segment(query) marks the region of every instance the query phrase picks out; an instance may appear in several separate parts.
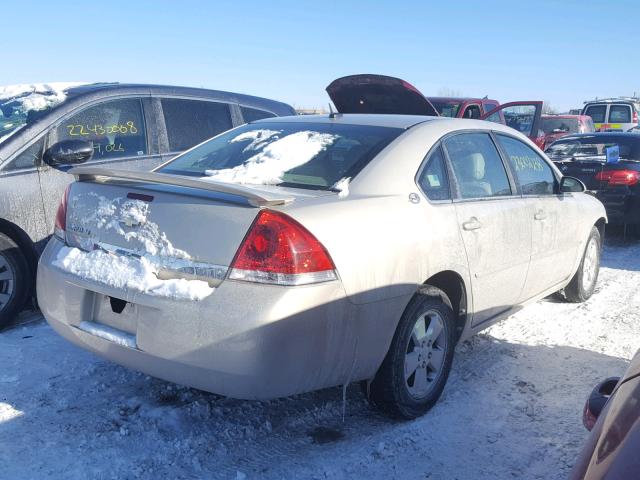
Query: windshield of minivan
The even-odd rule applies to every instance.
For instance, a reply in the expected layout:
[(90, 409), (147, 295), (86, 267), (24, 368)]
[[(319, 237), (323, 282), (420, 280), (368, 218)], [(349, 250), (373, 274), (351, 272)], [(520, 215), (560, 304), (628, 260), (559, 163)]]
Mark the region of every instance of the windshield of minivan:
[(552, 118), (543, 117), (541, 120), (541, 128), (545, 134), (549, 134), (562, 132), (571, 133), (579, 133), (579, 123), (577, 119), (557, 118), (550, 117)]
[(618, 145), (619, 149), (619, 158), (629, 160), (640, 160), (640, 138), (634, 138), (633, 134), (628, 136), (632, 138), (611, 137), (607, 136), (603, 137), (590, 136), (567, 139), (563, 138), (550, 145), (545, 151), (550, 158), (557, 160), (561, 159), (566, 160), (593, 160), (606, 161), (606, 148)]
[(329, 190), (341, 179), (352, 178), (380, 151), (405, 130), (397, 128), (357, 125), (302, 122), (289, 123), (272, 121), (245, 125), (220, 135), (177, 157), (157, 170), (162, 173), (176, 174), (203, 177), (213, 180), (233, 183), (273, 185)]
[(42, 114), (66, 100), (66, 90), (80, 83), (51, 83), (49, 84), (18, 85), (0, 86), (0, 143), (29, 123), (38, 114)]

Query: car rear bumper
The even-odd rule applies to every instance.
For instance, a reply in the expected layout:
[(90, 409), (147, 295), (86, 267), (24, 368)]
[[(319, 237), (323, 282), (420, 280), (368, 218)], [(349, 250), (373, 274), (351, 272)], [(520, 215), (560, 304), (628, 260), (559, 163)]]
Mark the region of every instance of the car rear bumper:
[(615, 225), (628, 224), (640, 224), (640, 196), (639, 196), (624, 186), (619, 189), (603, 190), (599, 190), (596, 196), (604, 205), (608, 216), (609, 224)]
[[(384, 316), (401, 309), (403, 298), (356, 307), (347, 297), (340, 281), (298, 287), (281, 287), (226, 280), (208, 297), (200, 301), (184, 301), (119, 290), (74, 276), (52, 265), (63, 244), (53, 237), (40, 259), (37, 283), (38, 300), (46, 320), (61, 335), (70, 341), (115, 362), (160, 378), (227, 396), (246, 399), (267, 399), (291, 395), (371, 377), (384, 357), (397, 323)], [(120, 315), (114, 312), (109, 297), (123, 299), (129, 301)]]

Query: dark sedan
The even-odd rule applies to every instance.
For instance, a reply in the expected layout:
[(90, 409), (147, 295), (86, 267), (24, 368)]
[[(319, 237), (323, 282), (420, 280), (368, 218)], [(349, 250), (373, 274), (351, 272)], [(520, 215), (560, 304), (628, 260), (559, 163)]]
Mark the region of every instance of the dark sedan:
[(589, 190), (595, 191), (598, 199), (602, 201), (606, 208), (610, 224), (628, 225), (636, 233), (640, 233), (640, 135), (620, 132), (577, 134), (564, 137), (551, 144), (546, 150), (547, 155), (554, 161), (564, 175), (575, 177), (583, 181)]
[(640, 478), (640, 410), (640, 352), (638, 352), (622, 379), (611, 378), (602, 382), (594, 389), (585, 406), (584, 413), (584, 424), (592, 432), (578, 459), (571, 476), (572, 480), (621, 479), (635, 479)]

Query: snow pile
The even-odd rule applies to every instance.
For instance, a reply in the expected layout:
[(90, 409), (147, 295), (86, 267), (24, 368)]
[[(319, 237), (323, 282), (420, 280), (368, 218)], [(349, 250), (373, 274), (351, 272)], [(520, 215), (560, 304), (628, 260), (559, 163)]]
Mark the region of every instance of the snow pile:
[(262, 184), (267, 185), (281, 183), (284, 173), (308, 162), (314, 157), (337, 139), (337, 135), (308, 131), (301, 131), (279, 138), (278, 132), (270, 130), (259, 130), (242, 133), (230, 141), (233, 142), (253, 140), (243, 151), (260, 150), (242, 164), (232, 168), (216, 170), (206, 170), (204, 178), (223, 182), (245, 184)]
[(345, 177), (340, 180), (333, 185), (332, 188), (333, 189), (338, 191), (338, 197), (341, 198), (346, 198), (349, 194), (349, 186), (351, 178), (352, 177)]
[[(190, 258), (188, 253), (174, 247), (156, 223), (149, 221), (149, 204), (139, 200), (131, 200), (120, 197), (111, 200), (92, 192), (72, 197), (68, 225), (73, 226), (73, 231), (67, 232), (69, 247), (63, 247), (54, 262), (55, 266), (82, 278), (120, 289), (131, 290), (151, 295), (188, 300), (203, 300), (215, 290), (206, 281), (181, 279), (159, 279), (156, 274), (163, 268), (176, 268), (187, 265)], [(108, 233), (114, 233), (130, 244), (131, 255), (109, 253), (101, 243)]]
[(88, 234), (88, 238), (84, 239), (82, 247), (91, 252), (102, 233), (113, 232), (122, 237), (130, 244), (130, 248), (140, 254), (148, 254), (152, 256), (168, 257), (182, 259), (191, 259), (190, 255), (185, 251), (175, 248), (167, 238), (165, 232), (160, 232), (158, 225), (148, 220), (149, 210), (149, 203), (138, 200), (131, 200), (121, 197), (111, 199), (92, 193), (75, 195), (71, 200), (70, 225), (81, 225)]
[(116, 255), (99, 250), (85, 252), (76, 248), (64, 246), (53, 263), (57, 267), (82, 278), (120, 289), (131, 290), (151, 295), (188, 300), (202, 300), (215, 291), (207, 282), (198, 280), (175, 279), (161, 280), (155, 275), (159, 267), (144, 257), (136, 257)]
[(43, 110), (54, 106), (64, 101), (66, 97), (65, 91), (70, 88), (86, 84), (83, 82), (56, 82), (52, 83), (28, 84), (23, 84), (0, 86), (0, 106), (11, 102), (15, 102), (17, 107), (23, 112)]

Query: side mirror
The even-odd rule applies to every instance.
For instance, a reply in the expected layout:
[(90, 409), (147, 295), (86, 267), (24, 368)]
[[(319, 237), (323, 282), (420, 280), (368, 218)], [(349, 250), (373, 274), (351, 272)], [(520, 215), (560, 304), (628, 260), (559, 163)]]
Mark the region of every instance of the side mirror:
[(577, 192), (577, 193), (586, 191), (586, 187), (584, 183), (580, 180), (576, 178), (569, 176), (565, 176), (561, 178), (560, 187), (560, 193), (570, 193)]
[(85, 162), (92, 158), (94, 152), (93, 143), (82, 140), (63, 140), (53, 145), (45, 151), (43, 158), (44, 162), (49, 165), (54, 167), (58, 166), (80, 164)]

